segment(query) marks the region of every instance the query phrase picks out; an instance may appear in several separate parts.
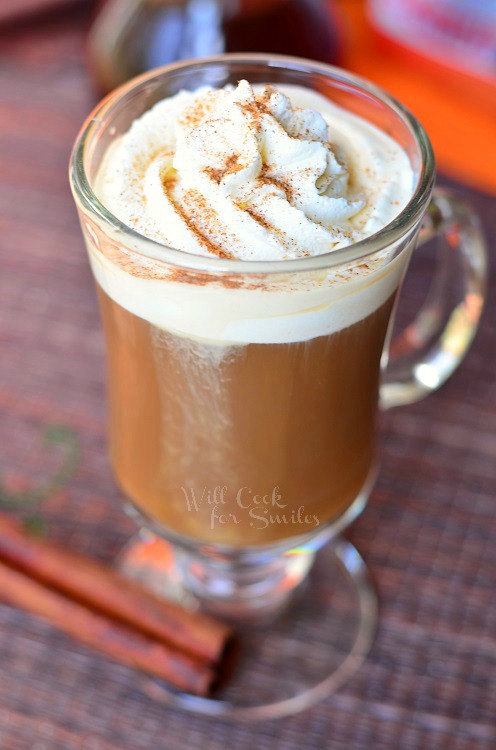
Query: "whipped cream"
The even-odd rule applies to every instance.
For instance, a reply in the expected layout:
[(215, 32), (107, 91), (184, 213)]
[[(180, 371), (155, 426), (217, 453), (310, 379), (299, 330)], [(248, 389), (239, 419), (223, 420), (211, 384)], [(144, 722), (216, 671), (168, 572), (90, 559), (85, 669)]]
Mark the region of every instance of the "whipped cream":
[[(370, 235), (390, 222), (405, 206), (414, 192), (413, 172), (406, 153), (384, 132), (312, 91), (294, 86), (252, 88), (244, 81), (235, 89), (185, 91), (162, 101), (134, 122), (128, 132), (116, 139), (105, 153), (95, 186), (98, 197), (122, 222), (155, 241), (195, 254), (250, 260), (283, 260), (335, 251)], [(401, 280), (413, 243), (394, 259), (395, 246), (365, 261), (302, 275), (274, 275), (259, 287), (218, 283), (195, 284), (173, 275), (168, 280), (133, 272), (105, 250), (96, 227), (87, 226), (86, 238), (94, 275), (104, 291), (120, 305), (162, 329), (223, 346), (248, 343), (278, 343), (302, 341), (346, 328), (372, 313), (394, 293)], [(127, 242), (126, 238), (114, 236), (113, 243)], [(160, 247), (154, 248), (155, 257), (160, 258)]]
[(234, 89), (184, 91), (155, 105), (132, 125), (108, 152), (102, 168), (98, 186), (99, 199), (123, 222), (156, 241), (191, 253), (249, 260), (277, 260), (321, 254), (344, 247), (370, 235), (391, 221), (407, 203), (412, 193), (412, 172), (405, 152), (380, 130), (314, 94), (313, 98), (328, 120), (316, 109), (294, 107), (289, 96), (269, 85), (255, 90), (244, 80)]

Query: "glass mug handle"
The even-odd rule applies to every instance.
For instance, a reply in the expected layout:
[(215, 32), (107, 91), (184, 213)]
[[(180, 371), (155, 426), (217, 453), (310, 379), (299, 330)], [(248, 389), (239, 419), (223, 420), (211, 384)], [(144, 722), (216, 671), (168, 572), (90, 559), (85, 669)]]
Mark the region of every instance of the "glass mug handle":
[(384, 409), (416, 402), (441, 386), (460, 364), (476, 333), (484, 301), (487, 275), (487, 260), (486, 247), (479, 221), (470, 208), (450, 191), (436, 187), (419, 235), (419, 245), (436, 236), (445, 241), (438, 242), (436, 268), (426, 299), (415, 319), (393, 340), (380, 391), (380, 406)]

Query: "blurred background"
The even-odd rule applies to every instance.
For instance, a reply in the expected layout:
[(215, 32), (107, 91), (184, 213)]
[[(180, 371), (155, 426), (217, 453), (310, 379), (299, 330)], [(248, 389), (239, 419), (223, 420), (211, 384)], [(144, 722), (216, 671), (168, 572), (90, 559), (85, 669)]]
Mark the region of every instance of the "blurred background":
[[(77, 45), (67, 50), (64, 62), (69, 66), (83, 46), (96, 97), (145, 70), (177, 60), (226, 52), (249, 51), (284, 53), (316, 59), (349, 68), (379, 84), (406, 104), (428, 129), (441, 168), (446, 174), (489, 192), (496, 193), (496, 133), (496, 0), (2, 0), (0, 7), (0, 40), (4, 44), (27, 43), (29, 32), (46, 27), (57, 41), (57, 24), (78, 23)], [(44, 52), (37, 43), (25, 60), (56, 53), (54, 46)]]

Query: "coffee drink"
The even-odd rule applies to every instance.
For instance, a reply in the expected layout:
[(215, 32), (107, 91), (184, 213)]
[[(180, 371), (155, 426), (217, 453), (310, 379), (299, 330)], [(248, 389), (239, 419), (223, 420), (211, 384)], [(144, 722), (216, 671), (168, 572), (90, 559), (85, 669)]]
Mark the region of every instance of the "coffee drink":
[(129, 312), (100, 290), (100, 300), (108, 348), (111, 454), (115, 474), (123, 491), (143, 512), (174, 532), (206, 541), (245, 546), (276, 541), (289, 536), (308, 533), (345, 510), (359, 494), (373, 465), (375, 412), (377, 404), (379, 364), (392, 305), (392, 297), (362, 321), (333, 334), (293, 343), (236, 345), (225, 349), (168, 332)]
[[(392, 248), (360, 261), (308, 273), (296, 268), (297, 259), (341, 250), (367, 237), (395, 218), (411, 197), (414, 182), (407, 156), (392, 139), (368, 123), (308, 91), (287, 86), (284, 93), (268, 86), (254, 90), (244, 81), (236, 88), (183, 92), (161, 102), (138, 119), (107, 151), (98, 177), (96, 194), (124, 224), (155, 241), (153, 254), (138, 265), (122, 249), (88, 231), (88, 248), (98, 288), (107, 342), (111, 457), (118, 482), (132, 504), (170, 532), (192, 539), (238, 547), (263, 545), (313, 532), (344, 512), (360, 495), (374, 466), (375, 426), (381, 361), (395, 298), (409, 254)], [(161, 263), (160, 245), (224, 260), (269, 261), (295, 260), (295, 273), (274, 270), (243, 275), (222, 268), (216, 276)]]

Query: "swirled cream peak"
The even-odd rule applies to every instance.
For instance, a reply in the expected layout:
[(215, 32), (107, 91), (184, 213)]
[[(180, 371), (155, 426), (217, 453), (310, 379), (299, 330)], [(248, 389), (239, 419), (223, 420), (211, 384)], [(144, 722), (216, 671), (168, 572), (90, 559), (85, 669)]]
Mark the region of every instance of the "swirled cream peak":
[[(412, 172), (406, 155), (392, 139), (365, 121), (349, 113), (316, 94), (291, 87), (291, 97), (269, 85), (254, 90), (247, 81), (240, 81), (237, 87), (182, 92), (160, 102), (133, 123), (130, 129), (111, 146), (104, 160), (97, 184), (99, 198), (121, 221), (154, 240), (191, 253), (249, 260), (278, 260), (319, 254), (343, 247), (373, 233), (396, 217), (412, 194)], [(319, 105), (314, 109), (295, 106), (303, 98)]]

